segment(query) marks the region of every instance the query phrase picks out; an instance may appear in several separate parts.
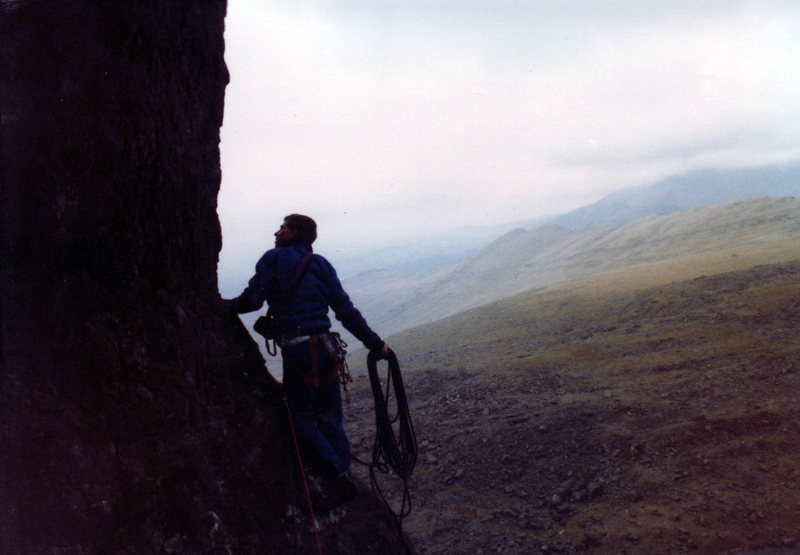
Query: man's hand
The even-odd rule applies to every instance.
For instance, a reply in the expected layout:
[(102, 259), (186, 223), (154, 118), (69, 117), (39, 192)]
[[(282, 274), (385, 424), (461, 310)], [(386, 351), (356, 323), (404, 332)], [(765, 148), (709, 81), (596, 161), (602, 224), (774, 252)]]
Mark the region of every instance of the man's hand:
[(388, 357), (388, 353), (389, 349), (388, 345), (384, 342), (380, 350), (376, 351), (378, 354), (379, 359), (387, 359)]

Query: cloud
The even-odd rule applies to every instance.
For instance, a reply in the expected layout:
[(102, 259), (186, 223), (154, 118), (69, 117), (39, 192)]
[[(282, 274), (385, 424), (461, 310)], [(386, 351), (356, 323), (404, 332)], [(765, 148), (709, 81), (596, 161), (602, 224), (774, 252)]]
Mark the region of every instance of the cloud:
[(225, 243), (223, 258), (252, 249), (252, 234), (266, 236), (286, 213), (301, 211), (315, 216), (324, 227), (330, 246), (356, 243), (368, 246), (467, 224), (496, 223), (563, 211), (591, 202), (613, 190), (706, 165), (726, 166), (782, 160), (800, 155), (800, 37), (793, 31), (800, 23), (800, 8), (789, 2), (488, 2), (259, 2), (230, 2), (226, 28), (226, 56), (231, 73), (222, 138), (223, 181), (219, 205)]

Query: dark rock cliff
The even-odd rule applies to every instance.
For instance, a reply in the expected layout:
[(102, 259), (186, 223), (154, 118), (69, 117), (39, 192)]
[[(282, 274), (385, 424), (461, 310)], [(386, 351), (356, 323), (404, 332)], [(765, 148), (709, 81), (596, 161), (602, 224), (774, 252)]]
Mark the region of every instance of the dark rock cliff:
[[(217, 292), (216, 267), (221, 238), (215, 203), (220, 183), (219, 136), (228, 73), (223, 59), (225, 2), (180, 0), (126, 3), (78, 0), (5, 2), (0, 9), (2, 144), (2, 224), (0, 248), (2, 291), (0, 411), (0, 553), (191, 552), (286, 552), (309, 543), (308, 534), (287, 522), (286, 509), (294, 497), (280, 386), (269, 378), (257, 348), (237, 318), (225, 310)], [(389, 516), (371, 496), (362, 494), (339, 523), (322, 533), (325, 552), (402, 551)]]

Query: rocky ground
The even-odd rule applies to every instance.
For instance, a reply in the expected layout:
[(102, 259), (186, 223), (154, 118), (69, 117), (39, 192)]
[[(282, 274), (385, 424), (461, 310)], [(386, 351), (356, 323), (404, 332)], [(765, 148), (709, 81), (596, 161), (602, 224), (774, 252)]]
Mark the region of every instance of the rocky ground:
[[(614, 290), (595, 284), (533, 292), (394, 337), (391, 342), (401, 359), (419, 445), (419, 460), (411, 482), (413, 510), (402, 524), (418, 553), (726, 553), (771, 548), (773, 553), (800, 544), (800, 425), (797, 393), (800, 386), (799, 262), (771, 265), (663, 285)], [(375, 427), (368, 380), (361, 376), (350, 387), (353, 402), (346, 407), (346, 421), (356, 455), (368, 460)], [(355, 464), (356, 477), (366, 482), (366, 471)], [(381, 482), (397, 491), (397, 483), (387, 476)]]

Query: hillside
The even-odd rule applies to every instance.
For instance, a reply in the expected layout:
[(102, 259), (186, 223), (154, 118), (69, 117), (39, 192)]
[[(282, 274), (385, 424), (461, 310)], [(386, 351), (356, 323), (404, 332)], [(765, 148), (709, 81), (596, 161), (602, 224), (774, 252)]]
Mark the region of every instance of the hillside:
[[(658, 181), (616, 191), (595, 202), (557, 216), (544, 216), (502, 224), (469, 226), (403, 241), (378, 248), (364, 248), (356, 243), (339, 246), (344, 250), (324, 253), (334, 264), (342, 278), (353, 284), (354, 290), (367, 296), (385, 285), (390, 288), (406, 279), (416, 280), (463, 262), (504, 234), (514, 229), (532, 230), (547, 224), (573, 229), (620, 225), (653, 215), (668, 215), (695, 207), (729, 203), (761, 197), (800, 197), (800, 161), (728, 170), (708, 168), (670, 176)], [(260, 249), (232, 267), (224, 260), (220, 273), (220, 291), (227, 296), (237, 295), (251, 275), (252, 263), (262, 254)], [(376, 270), (382, 274), (378, 283), (372, 281)]]
[[(412, 487), (414, 511), (403, 524), (420, 553), (517, 553), (521, 552), (667, 554), (682, 552), (721, 553), (772, 546), (771, 554), (800, 542), (800, 502), (796, 494), (800, 440), (796, 395), (800, 382), (800, 255), (797, 242), (737, 256), (721, 252), (613, 271), (510, 298), (399, 334), (389, 340), (400, 356), (421, 452)], [(357, 378), (346, 417), (356, 454), (367, 458), (374, 424), (367, 380)], [(796, 260), (755, 266), (758, 260)]]
[(505, 233), (516, 228), (531, 230), (548, 223), (569, 229), (581, 229), (611, 225), (616, 226), (653, 215), (666, 215), (697, 207), (729, 203), (759, 197), (800, 197), (800, 161), (786, 163), (728, 170), (708, 168), (670, 176), (656, 182), (616, 191), (593, 203), (554, 217), (544, 217), (502, 225), (462, 228), (417, 240), (348, 256), (338, 256), (336, 262), (348, 279), (360, 273), (376, 270), (390, 271), (397, 277), (435, 271), (445, 266), (462, 262)]
[(738, 169), (722, 170), (710, 168), (667, 177), (655, 183), (615, 192), (590, 205), (582, 207), (552, 219), (551, 223), (572, 229), (578, 229), (608, 225), (618, 225), (652, 215), (665, 215), (700, 206), (722, 204), (749, 199), (755, 196), (800, 197), (800, 162), (795, 161), (790, 163)]
[(375, 328), (386, 334), (428, 322), (528, 290), (617, 268), (724, 250), (735, 251), (800, 238), (800, 200), (793, 198), (760, 198), (725, 205), (695, 208), (665, 216), (652, 216), (622, 225), (576, 230), (550, 225), (531, 231), (518, 230), (508, 233), (465, 262), (430, 275), (407, 280), (390, 273), (365, 275), (344, 284)]
[(529, 229), (542, 221), (527, 220), (500, 225), (475, 226), (459, 228), (420, 239), (407, 241), (368, 251), (349, 254), (340, 254), (331, 258), (340, 273), (340, 278), (348, 279), (362, 273), (380, 272), (403, 276), (412, 276), (436, 271), (443, 267), (461, 262), (473, 255), (500, 236), (518, 227)]

